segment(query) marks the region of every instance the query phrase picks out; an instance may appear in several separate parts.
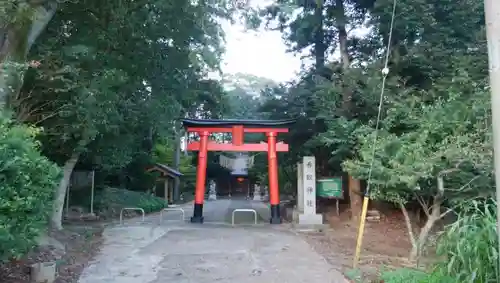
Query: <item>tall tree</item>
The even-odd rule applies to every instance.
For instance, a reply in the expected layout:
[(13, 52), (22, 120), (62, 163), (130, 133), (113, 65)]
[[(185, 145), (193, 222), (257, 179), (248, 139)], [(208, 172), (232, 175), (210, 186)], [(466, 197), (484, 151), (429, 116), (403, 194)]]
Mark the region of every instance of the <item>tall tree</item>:
[(49, 0), (5, 0), (0, 3), (0, 67), (0, 104), (4, 107), (8, 106), (9, 99), (17, 94), (22, 86), (24, 73), (28, 67), (26, 60), (29, 52), (32, 46), (46, 27), (54, 15), (58, 6), (63, 1)]
[[(450, 121), (455, 121), (451, 113), (443, 110), (441, 104), (458, 100), (460, 106), (469, 90), (452, 87), (445, 82), (475, 82), (474, 91), (481, 93), (481, 83), (486, 75), (487, 66), (484, 55), (480, 55), (484, 47), (484, 17), (481, 3), (466, 0), (438, 2), (434, 0), (408, 1), (397, 1), (396, 18), (389, 43), (389, 34), (394, 1), (347, 0), (293, 2), (277, 0), (262, 13), (263, 20), (274, 21), (282, 32), (292, 52), (311, 52), (316, 64), (311, 70), (304, 70), (301, 80), (289, 87), (275, 92), (266, 109), (275, 115), (301, 117), (308, 126), (301, 125), (296, 134), (303, 134), (304, 140), (294, 136), (292, 140), (307, 145), (300, 149), (300, 154), (319, 152), (318, 161), (328, 175), (332, 175), (339, 171), (341, 163), (359, 165), (343, 167), (347, 172), (361, 178), (367, 178), (367, 171), (361, 171), (360, 158), (365, 167), (369, 162), (372, 143), (366, 137), (372, 137), (382, 79), (380, 72), (383, 66), (385, 52), (389, 52), (390, 73), (386, 81), (384, 104), (382, 111), (382, 128), (391, 134), (387, 142), (403, 135), (422, 134), (416, 121), (426, 121), (424, 107), (429, 107)], [(476, 135), (478, 147), (474, 154), (481, 154), (488, 141), (483, 130), (476, 128), (472, 132)], [(321, 56), (318, 46), (322, 42), (326, 44), (325, 65), (329, 71), (317, 72)], [(375, 156), (390, 163), (395, 162), (396, 156)], [(428, 193), (437, 187), (427, 181), (419, 186), (425, 186)], [(476, 112), (462, 116), (473, 121), (480, 115)], [(418, 108), (415, 119), (405, 111)], [(383, 172), (385, 177), (391, 176), (396, 178), (396, 172)], [(294, 107), (299, 100), (309, 107)], [(462, 132), (447, 133), (455, 137), (462, 137)], [(358, 37), (356, 31), (363, 30), (366, 35)], [(318, 31), (323, 31), (323, 41), (319, 40)], [(432, 168), (442, 168), (437, 161)], [(353, 216), (359, 215), (359, 210), (353, 210)], [(420, 180), (417, 173), (410, 173), (415, 178)], [(312, 129), (308, 136), (304, 129)], [(465, 94), (456, 97), (457, 91)], [(437, 172), (432, 172), (434, 181)], [(450, 92), (442, 91), (448, 87)], [(322, 14), (317, 11), (321, 6)]]
[(207, 72), (216, 68), (221, 49), (221, 33), (215, 17), (228, 12), (217, 3), (198, 3), (153, 1), (146, 4), (133, 1), (126, 2), (85, 0), (65, 4), (49, 24), (47, 30), (34, 47), (31, 58), (39, 62), (39, 66), (30, 70), (22, 91), (14, 97), (12, 103), (20, 120), (40, 125), (45, 129), (42, 140), (46, 154), (63, 166), (64, 176), (56, 193), (52, 225), (61, 229), (61, 213), (70, 176), (76, 164), (82, 162), (107, 171), (126, 167), (132, 160), (141, 156), (152, 156), (153, 139), (157, 136), (166, 136), (173, 132), (173, 120), (190, 111), (221, 112), (214, 107), (223, 92), (217, 82), (202, 79)]

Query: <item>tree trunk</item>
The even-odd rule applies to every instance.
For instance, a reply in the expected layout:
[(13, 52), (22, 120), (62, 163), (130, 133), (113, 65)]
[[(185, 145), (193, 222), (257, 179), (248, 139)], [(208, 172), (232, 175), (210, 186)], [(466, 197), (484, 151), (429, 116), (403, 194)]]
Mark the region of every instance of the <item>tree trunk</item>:
[(440, 206), (439, 204), (439, 209), (433, 209), (433, 211), (429, 217), (428, 217), (426, 222), (425, 224), (421, 229), (418, 238), (417, 246), (417, 250), (412, 252), (410, 256), (410, 260), (418, 260), (421, 256), (424, 248), (427, 243), (427, 240), (432, 229), (437, 221), (441, 218), (440, 215)]
[(346, 73), (349, 68), (351, 63), (348, 51), (348, 36), (346, 27), (347, 21), (345, 7), (343, 1), (345, 0), (336, 0), (336, 7), (338, 11), (338, 16), (336, 20), (337, 24), (336, 27), (338, 32), (339, 48), (340, 56), (342, 65), (343, 75), (342, 73), (343, 80), (342, 85), (343, 89), (342, 104), (342, 108), (343, 116), (350, 119), (352, 107), (352, 98), (353, 92), (352, 92), (348, 82), (345, 81), (346, 77)]
[(409, 256), (409, 261), (417, 261), (420, 257), (425, 246), (430, 233), (435, 224), (441, 217), (440, 210), (441, 206), (439, 202), (433, 205), (433, 209), (431, 214), (429, 215), (425, 224), (420, 230), (417, 239), (413, 231), (413, 226), (409, 214), (404, 205), (405, 204), (399, 204), (404, 217), (410, 240), (412, 245), (412, 249)]
[(441, 201), (439, 197), (435, 197), (432, 205), (431, 212), (427, 214), (427, 218), (425, 223), (423, 227), (421, 228), (417, 239), (413, 231), (413, 226), (409, 214), (404, 205), (405, 204), (400, 204), (401, 210), (404, 216), (406, 225), (408, 230), (410, 240), (412, 244), (412, 249), (410, 253), (409, 259), (412, 261), (417, 261), (421, 257), (423, 249), (427, 243), (428, 238), (430, 233), (436, 222), (442, 218), (441, 209)]
[(347, 19), (345, 14), (346, 14), (344, 5), (343, 0), (336, 0), (336, 6), (338, 10), (337, 27), (339, 39), (339, 50), (343, 69), (346, 70), (350, 67), (350, 60), (348, 52), (348, 36), (346, 28), (346, 24)]
[(315, 58), (316, 70), (322, 74), (325, 63), (325, 58), (326, 46), (324, 36), (324, 31), (323, 24), (324, 20), (323, 11), (323, 2), (324, 1), (320, 0), (316, 2), (314, 13), (314, 19), (316, 25), (314, 35), (314, 54)]
[(351, 216), (351, 220), (355, 222), (359, 222), (360, 217), (362, 208), (362, 202), (363, 204), (361, 189), (359, 180), (352, 178), (352, 176), (348, 175), (348, 186), (349, 196), (350, 206)]
[(412, 222), (409, 216), (409, 214), (404, 204), (400, 202), (400, 208), (404, 217), (406, 226), (407, 228), (409, 238), (412, 245), (412, 249), (410, 253), (410, 260), (414, 259), (417, 253), (418, 249), (418, 244), (414, 234)]
[(26, 13), (25, 7), (21, 7), (17, 10), (18, 15), (14, 15), (17, 19), (16, 21), (8, 24), (0, 28), (0, 107), (8, 106), (9, 99), (13, 97), (19, 92), (23, 82), (23, 77), (27, 67), (26, 63), (28, 52), (35, 41), (46, 27), (49, 22), (55, 14), (57, 7), (57, 1), (43, 1), (41, 0), (31, 5), (30, 13)]
[[(426, 244), (430, 233), (436, 222), (442, 218), (447, 213), (441, 214), (442, 202), (445, 190), (444, 185), (443, 174), (445, 174), (445, 170), (438, 175), (437, 180), (437, 191), (433, 198), (433, 201), (431, 206), (430, 211), (426, 211), (427, 219), (425, 224), (420, 231), (419, 236), (417, 242), (417, 246), (416, 250), (412, 250), (410, 256), (410, 260), (417, 260), (419, 259)], [(424, 209), (426, 207), (421, 207)]]
[(443, 176), (447, 171), (442, 171), (437, 178), (437, 191), (433, 198), (432, 204), (429, 210), (424, 202), (420, 201), (420, 205), (426, 214), (427, 217), (425, 225), (421, 228), (417, 239), (413, 231), (413, 226), (407, 210), (404, 204), (400, 203), (399, 205), (404, 216), (410, 239), (412, 244), (412, 248), (409, 259), (412, 261), (418, 260), (421, 257), (423, 249), (427, 243), (428, 238), (436, 222), (443, 218), (446, 214), (453, 210), (449, 209), (447, 212), (441, 213), (442, 206), (444, 193), (445, 190), (444, 185)]
[(64, 206), (65, 198), (70, 181), (71, 175), (76, 164), (79, 158), (79, 154), (75, 153), (65, 162), (63, 169), (63, 177), (54, 196), (53, 212), (51, 218), (51, 225), (53, 229), (62, 230), (62, 219)]

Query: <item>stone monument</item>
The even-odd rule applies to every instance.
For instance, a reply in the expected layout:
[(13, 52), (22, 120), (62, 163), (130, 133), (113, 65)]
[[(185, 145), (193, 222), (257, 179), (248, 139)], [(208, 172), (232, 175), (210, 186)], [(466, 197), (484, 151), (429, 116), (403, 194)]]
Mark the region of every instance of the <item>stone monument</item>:
[(260, 185), (256, 184), (254, 185), (254, 189), (253, 200), (256, 201), (260, 201), (262, 200), (261, 191)]
[(216, 184), (214, 180), (210, 180), (209, 185), (209, 193), (208, 200), (217, 200)]
[(298, 224), (312, 225), (323, 224), (323, 214), (316, 214), (316, 187), (315, 164), (315, 157), (311, 156), (307, 156), (303, 157), (303, 161), (299, 168), (298, 177), (300, 178), (299, 182), (298, 191), (298, 201), (297, 205), (298, 211)]
[(263, 200), (265, 201), (269, 201), (269, 190), (268, 186), (264, 186), (264, 193)]

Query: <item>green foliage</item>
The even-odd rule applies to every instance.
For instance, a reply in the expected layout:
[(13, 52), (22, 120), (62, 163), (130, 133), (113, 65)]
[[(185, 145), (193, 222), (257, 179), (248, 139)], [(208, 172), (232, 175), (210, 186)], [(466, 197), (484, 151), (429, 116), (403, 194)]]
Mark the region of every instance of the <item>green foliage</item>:
[(467, 283), (471, 282), (484, 283), (491, 283), (499, 281), (499, 270), (498, 264), (499, 258), (496, 210), (496, 202), (492, 199), (485, 201), (471, 201), (462, 208), (457, 221), (448, 226), (438, 239), (438, 247), (436, 256), (440, 259), (433, 267), (431, 272), (426, 272), (409, 269), (401, 269), (390, 272), (383, 272), (381, 279), (388, 283), (403, 283), (410, 282), (421, 283), (434, 282)]
[[(0, 107), (9, 106), (19, 122), (43, 127), (44, 131), (39, 136), (44, 154), (61, 165), (66, 163), (70, 157), (78, 157), (77, 168), (91, 168), (100, 172), (102, 183), (117, 185), (128, 184), (139, 190), (150, 185), (152, 179), (143, 171), (151, 162), (153, 146), (156, 138), (168, 138), (172, 133), (173, 120), (192, 115), (215, 118), (223, 112), (223, 89), (218, 81), (206, 78), (208, 73), (218, 71), (222, 53), (223, 33), (218, 19), (230, 19), (238, 9), (245, 9), (244, 5), (236, 6), (228, 1), (204, 1), (199, 3), (179, 0), (169, 1), (149, 1), (145, 4), (132, 1), (98, 1), (94, 0), (72, 1), (27, 1), (10, 0), (0, 3), (0, 56), (0, 64), (11, 67), (0, 75)], [(58, 193), (57, 206), (62, 206), (63, 191)], [(15, 64), (6, 64), (4, 60), (16, 60)], [(52, 221), (57, 224), (57, 216)]]
[[(183, 175), (180, 179), (180, 192), (189, 192), (194, 191), (196, 180), (196, 167), (193, 165), (191, 156), (185, 156), (181, 151), (179, 170)], [(156, 163), (161, 163), (173, 168), (175, 164), (175, 142), (164, 142), (160, 141), (155, 144), (153, 152), (153, 161)]]
[(0, 119), (0, 245), (0, 260), (6, 260), (20, 257), (34, 247), (36, 238), (47, 228), (49, 214), (52, 210), (52, 199), (56, 185), (61, 176), (61, 169), (40, 154), (39, 143), (34, 140), (40, 129), (18, 125), (2, 113)]
[(500, 278), (499, 261), (499, 248), (496, 213), (497, 209), (497, 203), (493, 200), (488, 201), (472, 201), (463, 209), (456, 222), (447, 227), (445, 231), (439, 240), (437, 255), (446, 259), (437, 265), (437, 271), (454, 277), (456, 282), (466, 282), (488, 283), (499, 282)]
[[(436, 187), (427, 183), (446, 170), (453, 169), (454, 173), (449, 176), (454, 179), (446, 183), (446, 198), (452, 201), (465, 195), (469, 195), (473, 189), (481, 190), (484, 195), (488, 190), (491, 169), (490, 136), (489, 129), (484, 126), (489, 124), (489, 93), (485, 91), (484, 84), (476, 82), (466, 75), (459, 73), (452, 78), (452, 83), (442, 83), (443, 88), (437, 86), (433, 90), (419, 93), (424, 96), (441, 95), (430, 105), (415, 95), (408, 98), (396, 99), (389, 103), (376, 145), (373, 140), (375, 130), (368, 126), (359, 127), (356, 134), (358, 138), (358, 157), (345, 162), (345, 169), (355, 177), (366, 179), (372, 160), (373, 147), (376, 146), (372, 174), (372, 197), (402, 203), (411, 200), (415, 194), (421, 196), (428, 197), (436, 195)], [(467, 101), (472, 97), (477, 99), (474, 107), (469, 107)], [(468, 89), (463, 86), (475, 84), (476, 89)], [(467, 189), (461, 187), (467, 184)]]
[(96, 194), (95, 199), (95, 208), (99, 211), (111, 211), (115, 216), (120, 213), (120, 210), (125, 207), (135, 207), (142, 208), (147, 213), (158, 211), (166, 207), (165, 199), (163, 199), (147, 193), (107, 187), (109, 188), (100, 189)]
[(110, 174), (117, 174), (135, 159), (143, 155), (150, 155), (155, 137), (165, 137), (172, 134), (172, 121), (181, 116), (194, 113), (215, 116), (222, 111), (221, 97), (223, 91), (219, 82), (205, 78), (207, 73), (218, 69), (222, 48), (222, 33), (217, 18), (231, 17), (232, 5), (209, 1), (199, 4), (183, 1), (151, 1), (145, 6), (134, 2), (85, 0), (87, 1), (71, 1), (60, 6), (58, 12), (32, 50), (30, 58), (41, 63), (28, 72), (23, 89), (13, 103), (18, 119), (24, 122), (40, 124), (45, 129), (42, 139), (44, 151), (53, 159), (63, 164), (74, 151), (81, 154), (80, 163)]
[(393, 271), (387, 272), (382, 272), (381, 279), (385, 283), (456, 283), (457, 281), (452, 277), (436, 272), (431, 273), (427, 273), (423, 271), (412, 269), (408, 269), (404, 268)]
[[(290, 164), (279, 167), (293, 169), (297, 159), (305, 155), (316, 155), (318, 175), (331, 176), (344, 171), (357, 178), (366, 180), (370, 174), (370, 198), (397, 203), (401, 206), (418, 201), (427, 215), (427, 223), (412, 242), (415, 249), (421, 247), (434, 223), (455, 207), (471, 199), (488, 198), (494, 191), (492, 171), (490, 95), (487, 78), (488, 67), (482, 2), (473, 1), (433, 0), (398, 1), (393, 28), (389, 42), (393, 0), (341, 0), (337, 1), (274, 1), (262, 11), (260, 21), (251, 18), (253, 23), (266, 23), (279, 29), (292, 52), (310, 57), (315, 64), (310, 69), (304, 69), (299, 79), (282, 88), (276, 88), (268, 92), (260, 110), (270, 119), (299, 118), (286, 140), (292, 149), (279, 163)], [(381, 71), (387, 57), (390, 71), (385, 82), (379, 129), (375, 130), (382, 80)], [(422, 274), (421, 282), (447, 282), (438, 274), (447, 274), (442, 271), (430, 275)], [(487, 266), (488, 258), (478, 255), (475, 264)]]

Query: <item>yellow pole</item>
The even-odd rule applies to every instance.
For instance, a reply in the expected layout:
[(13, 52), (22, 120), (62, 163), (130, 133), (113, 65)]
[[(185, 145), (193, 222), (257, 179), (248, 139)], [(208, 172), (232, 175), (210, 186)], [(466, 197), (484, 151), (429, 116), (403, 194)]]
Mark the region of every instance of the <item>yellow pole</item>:
[(357, 268), (357, 266), (359, 262), (362, 245), (362, 242), (363, 238), (366, 219), (367, 211), (369, 200), (369, 199), (366, 195), (363, 200), (362, 212), (361, 213), (360, 224), (358, 230), (358, 234), (357, 238), (356, 249), (353, 264), (353, 268)]

